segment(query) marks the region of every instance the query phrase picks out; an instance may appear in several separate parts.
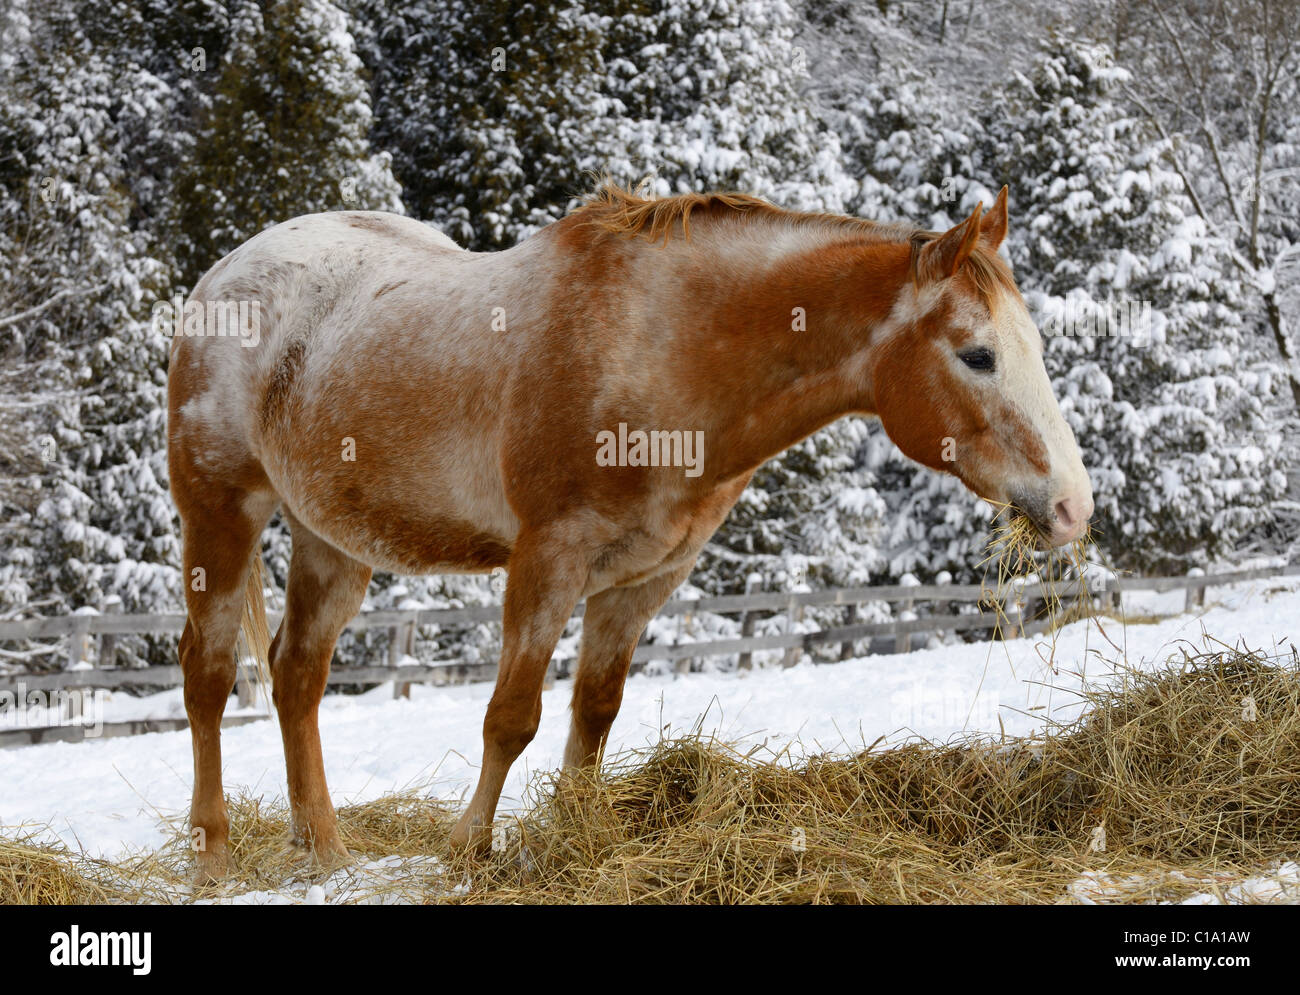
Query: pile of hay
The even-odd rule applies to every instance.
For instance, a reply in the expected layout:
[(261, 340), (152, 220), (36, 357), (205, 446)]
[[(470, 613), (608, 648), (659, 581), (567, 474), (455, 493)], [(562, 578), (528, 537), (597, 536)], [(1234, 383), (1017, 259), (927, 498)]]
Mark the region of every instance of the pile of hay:
[[(174, 823), (172, 841), (161, 850), (124, 857), (114, 861), (91, 858), (40, 841), (49, 834), (32, 827), (17, 839), (0, 836), (0, 904), (166, 904), (196, 900), (216, 900), (261, 892), (271, 896), (304, 892), (306, 883), (321, 878), (305, 851), (289, 844), (289, 814), (285, 806), (258, 798), (239, 796), (228, 798), (233, 866), (231, 877), (221, 888), (194, 892), (191, 885), (194, 868), (188, 828), (181, 820)], [(407, 794), (392, 795), (361, 805), (343, 807), (338, 811), (341, 837), (361, 864), (368, 854), (383, 858), (384, 868), (347, 867), (334, 875), (341, 897), (351, 901), (420, 901), (448, 890), (441, 862), (429, 857), (447, 852), (447, 840), (458, 813), (444, 803)]]
[(77, 905), (108, 904), (123, 900), (125, 894), (111, 885), (107, 865), (84, 859), (61, 847), (53, 847), (41, 842), (32, 835), (24, 835), (17, 838), (0, 838), (0, 905)]
[[(717, 743), (688, 738), (615, 759), (601, 773), (557, 774), (536, 785), (530, 807), (498, 833), (499, 848), (483, 859), (447, 855), (445, 843), (456, 813), (436, 803), (407, 796), (340, 810), (341, 832), (356, 855), (427, 861), (389, 885), (390, 899), (457, 902), (874, 903), (1051, 903), (1076, 899), (1080, 880), (1123, 881), (1114, 901), (1176, 900), (1198, 892), (1220, 893), (1232, 883), (1300, 854), (1300, 659), (1271, 661), (1260, 654), (1228, 649), (1187, 658), (1161, 673), (1128, 675), (1122, 684), (1090, 694), (1081, 719), (1042, 738), (908, 745), (793, 763), (742, 756)], [(174, 849), (117, 865), (103, 865), (15, 844), (0, 844), (0, 902), (158, 900), (189, 874), (181, 827)], [(232, 807), (238, 890), (276, 887), (293, 869), (284, 847), (285, 814), (245, 800)]]
[(1144, 871), (1157, 883), (1178, 867), (1196, 891), (1196, 878), (1219, 880), (1225, 871), (1256, 869), (1300, 853), (1300, 674), (1250, 653), (1227, 651), (1188, 659), (1176, 671), (1131, 676), (1126, 686), (1093, 693), (1084, 717), (1038, 742), (1015, 739), (943, 745), (918, 743), (841, 758), (819, 758), (794, 767), (773, 763), (756, 764), (710, 744), (691, 740), (664, 744), (650, 756), (629, 758), (601, 778), (560, 776), (474, 883), (465, 901), (860, 902), (1039, 902), (1059, 900), (1082, 872), (1100, 869), (1125, 876)]

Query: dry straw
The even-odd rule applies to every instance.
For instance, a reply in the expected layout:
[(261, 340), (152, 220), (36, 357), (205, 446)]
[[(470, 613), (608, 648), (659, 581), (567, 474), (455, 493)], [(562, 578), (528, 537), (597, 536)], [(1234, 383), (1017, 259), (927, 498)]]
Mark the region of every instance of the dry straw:
[(1010, 738), (938, 744), (919, 742), (844, 758), (820, 757), (797, 764), (752, 761), (717, 744), (693, 740), (665, 743), (648, 756), (629, 755), (601, 777), (583, 774), (556, 776), (508, 838), (508, 847), (479, 869), (463, 901), (745, 903), (830, 902), (1053, 902), (1068, 897), (1070, 884), (1088, 869), (1140, 880), (1137, 898), (1162, 889), (1170, 898), (1295, 855), (1300, 847), (1300, 683), (1295, 672), (1254, 654), (1226, 649), (1191, 657), (1161, 674), (1130, 674), (1125, 687), (1088, 693), (1084, 717), (1038, 741)]
[[(1053, 634), (1064, 624), (1093, 614), (1092, 600), (1087, 585), (1088, 554), (1097, 550), (1090, 530), (1081, 538), (1058, 549), (1044, 550), (1040, 532), (1026, 516), (1016, 511), (1012, 505), (997, 505), (986, 557), (980, 564), (984, 569), (984, 586), (991, 591), (987, 601), (998, 615), (998, 633), (1013, 637), (1023, 625), (1023, 619), (1012, 619), (1006, 612), (1006, 605), (1017, 600), (1019, 587), (1030, 578), (1036, 578), (1044, 592), (1042, 614), (1046, 619), (1048, 631)], [(989, 570), (995, 573), (993, 587), (989, 586)]]

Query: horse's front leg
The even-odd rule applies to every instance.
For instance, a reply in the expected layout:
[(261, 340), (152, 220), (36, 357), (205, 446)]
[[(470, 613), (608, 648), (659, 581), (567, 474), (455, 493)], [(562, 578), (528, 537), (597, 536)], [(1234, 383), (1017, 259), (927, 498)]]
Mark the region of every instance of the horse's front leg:
[(588, 562), (581, 552), (556, 537), (560, 529), (521, 532), (512, 551), (504, 609), (503, 649), (498, 679), (485, 716), (483, 761), (478, 784), (470, 803), (451, 835), (453, 846), (480, 845), (490, 840), (490, 829), (499, 797), (510, 767), (534, 736), (540, 720), (542, 686), (554, 648), (582, 593), (588, 574)]

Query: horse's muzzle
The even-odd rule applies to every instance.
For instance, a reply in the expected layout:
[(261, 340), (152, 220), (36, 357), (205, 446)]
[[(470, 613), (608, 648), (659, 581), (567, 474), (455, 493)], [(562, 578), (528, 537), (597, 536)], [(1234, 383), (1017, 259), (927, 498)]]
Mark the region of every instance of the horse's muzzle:
[(1066, 493), (1053, 495), (1047, 490), (1037, 495), (1020, 495), (1013, 497), (1011, 503), (1016, 512), (1024, 516), (1033, 526), (1038, 534), (1041, 548), (1050, 549), (1064, 546), (1083, 538), (1087, 534), (1089, 522), (1095, 507), (1091, 493)]

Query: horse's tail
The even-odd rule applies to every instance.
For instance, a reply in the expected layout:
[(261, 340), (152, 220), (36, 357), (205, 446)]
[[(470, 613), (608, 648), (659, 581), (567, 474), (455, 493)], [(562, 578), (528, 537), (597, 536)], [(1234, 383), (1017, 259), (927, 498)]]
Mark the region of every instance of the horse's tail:
[(251, 656), (254, 661), (264, 696), (270, 686), (269, 655), (271, 636), (268, 625), (263, 593), (264, 580), (260, 549), (255, 547), (251, 560), (240, 626), (242, 650), (239, 655), (241, 668), (246, 658)]

